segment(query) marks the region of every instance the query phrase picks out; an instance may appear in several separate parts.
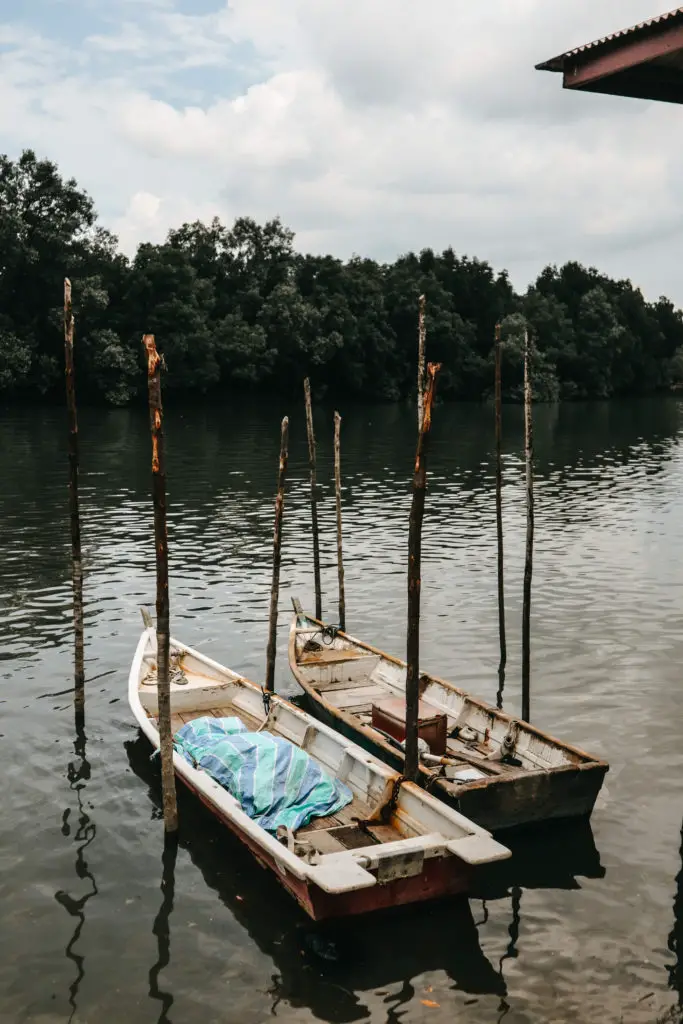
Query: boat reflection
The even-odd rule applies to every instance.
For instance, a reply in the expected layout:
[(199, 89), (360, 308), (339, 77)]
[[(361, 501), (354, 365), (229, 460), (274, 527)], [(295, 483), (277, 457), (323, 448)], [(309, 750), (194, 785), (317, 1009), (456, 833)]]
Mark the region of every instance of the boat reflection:
[(577, 819), (560, 822), (548, 822), (530, 829), (504, 831), (497, 836), (512, 852), (512, 858), (495, 864), (487, 865), (480, 869), (473, 895), (490, 900), (506, 897), (516, 889), (581, 889), (580, 877), (598, 879), (605, 877), (606, 870), (601, 863), (589, 819)]
[[(426, 972), (442, 970), (453, 982), (453, 988), (472, 996), (497, 995), (501, 1020), (510, 1010), (503, 970), (504, 961), (517, 956), (522, 888), (581, 888), (577, 876), (599, 878), (605, 875), (588, 821), (536, 828), (533, 833), (505, 833), (505, 841), (513, 851), (512, 859), (491, 866), (480, 876), (473, 896), (486, 900), (512, 900), (508, 947), (496, 968), (481, 949), (479, 930), (489, 915), (484, 903), (484, 921), (475, 922), (468, 899), (459, 898), (367, 917), (360, 928), (357, 920), (312, 923), (271, 877), (257, 870), (249, 853), (183, 788), (179, 792), (181, 826), (178, 841), (213, 890), (261, 950), (272, 959), (275, 969), (270, 990), (274, 1013), (282, 1000), (294, 1007), (307, 1008), (322, 1020), (343, 1024), (366, 1019), (370, 1011), (362, 1001), (362, 993), (400, 983), (400, 991), (387, 997), (387, 1020), (400, 1020), (402, 1006), (416, 996), (411, 980)], [(169, 917), (173, 906), (173, 858), (165, 852), (162, 908), (154, 925), (160, 955), (150, 975), (150, 996), (165, 1001), (159, 1021), (163, 1024), (173, 999), (158, 990), (158, 973), (170, 959)], [(161, 800), (158, 766), (150, 761), (150, 746), (142, 735), (125, 745), (132, 771), (147, 785), (155, 814), (160, 814)]]
[[(442, 970), (454, 983), (453, 987), (470, 995), (506, 995), (505, 982), (481, 950), (478, 931), (467, 899), (460, 898), (368, 917), (360, 928), (357, 920), (312, 923), (270, 875), (260, 872), (242, 846), (191, 796), (181, 789), (179, 793), (180, 828), (179, 842), (206, 881), (264, 954), (271, 958), (275, 969), (270, 990), (274, 1012), (283, 1000), (293, 1007), (310, 1009), (320, 1019), (341, 1024), (367, 1019), (370, 1010), (362, 1003), (362, 993), (401, 983), (401, 992), (387, 998), (388, 1020), (399, 1020), (398, 1008), (414, 995), (410, 979), (428, 971)], [(125, 744), (132, 771), (148, 785), (150, 798), (157, 812), (161, 805), (158, 767), (150, 761), (150, 747), (144, 736)], [(172, 885), (167, 885), (164, 896), (168, 912), (155, 927), (161, 955), (149, 977), (157, 979), (160, 962), (165, 967), (171, 954), (167, 920), (172, 908)]]

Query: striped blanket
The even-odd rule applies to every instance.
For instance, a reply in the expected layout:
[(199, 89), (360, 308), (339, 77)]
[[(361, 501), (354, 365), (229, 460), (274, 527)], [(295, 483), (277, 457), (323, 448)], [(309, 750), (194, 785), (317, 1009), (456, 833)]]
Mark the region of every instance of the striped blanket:
[(310, 755), (285, 739), (268, 733), (249, 732), (242, 722), (236, 717), (218, 719), (207, 715), (189, 722), (176, 732), (174, 738), (175, 749), (194, 767), (202, 769), (236, 798), (247, 815), (267, 831), (274, 833), (281, 824), (295, 831), (315, 818), (333, 814), (351, 802), (353, 795), (345, 784), (328, 776)]

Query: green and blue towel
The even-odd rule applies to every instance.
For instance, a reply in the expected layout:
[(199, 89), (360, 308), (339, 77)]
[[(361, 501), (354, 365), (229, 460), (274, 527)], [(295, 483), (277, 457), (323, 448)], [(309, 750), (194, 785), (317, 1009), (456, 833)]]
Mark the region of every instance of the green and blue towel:
[(174, 747), (193, 767), (202, 769), (236, 798), (247, 815), (267, 831), (274, 833), (281, 824), (295, 831), (309, 823), (313, 818), (334, 814), (352, 801), (354, 795), (344, 783), (327, 775), (309, 754), (284, 738), (264, 732), (251, 732), (237, 717), (217, 718), (206, 716), (191, 721), (175, 732)]

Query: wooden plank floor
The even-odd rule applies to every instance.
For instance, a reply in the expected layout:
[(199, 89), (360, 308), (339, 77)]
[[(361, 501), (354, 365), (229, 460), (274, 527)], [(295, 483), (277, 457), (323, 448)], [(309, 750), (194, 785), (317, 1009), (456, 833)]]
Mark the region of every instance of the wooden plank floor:
[[(241, 708), (237, 708), (229, 704), (212, 708), (175, 713), (171, 717), (171, 727), (174, 734), (184, 725), (200, 717), (212, 716), (217, 718), (232, 717), (237, 717), (251, 730), (255, 731), (261, 725), (261, 721)], [(157, 725), (156, 717), (150, 715), (151, 720)]]

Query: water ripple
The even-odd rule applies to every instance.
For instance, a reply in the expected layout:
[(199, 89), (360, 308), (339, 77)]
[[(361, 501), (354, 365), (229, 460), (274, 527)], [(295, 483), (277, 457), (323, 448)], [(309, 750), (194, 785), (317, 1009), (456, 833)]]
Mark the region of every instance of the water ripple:
[[(609, 759), (612, 766), (579, 867), (568, 875), (562, 868), (562, 845), (538, 851), (523, 890), (502, 888), (483, 904), (464, 902), (334, 931), (338, 962), (320, 960), (320, 937), (244, 852), (191, 801), (181, 801), (183, 828), (177, 856), (163, 856), (154, 772), (129, 716), (124, 685), (139, 626), (139, 605), (154, 603), (154, 556), (146, 411), (83, 411), (81, 492), (86, 598), (87, 722), (75, 725), (68, 695), (72, 671), (71, 602), (64, 426), (61, 410), (0, 413), (2, 558), (0, 562), (1, 735), (7, 751), (0, 856), (4, 934), (13, 937), (0, 962), (0, 1018), (20, 1022), (224, 1019), (229, 1004), (242, 1021), (367, 1020), (557, 1021), (652, 1022), (682, 1003), (683, 873), (681, 862), (683, 707), (680, 595), (683, 582), (683, 409), (679, 400), (539, 409), (535, 411), (537, 524), (532, 614), (532, 713), (538, 723)], [(278, 402), (234, 410), (167, 410), (171, 615), (183, 638), (253, 677), (263, 676), (280, 416)], [(423, 544), (423, 662), (492, 701), (497, 688), (497, 625), (493, 434), (490, 409), (465, 406), (436, 409)], [(349, 629), (400, 655), (405, 647), (407, 534), (414, 439), (414, 409), (389, 407), (341, 410), (345, 564)], [(291, 416), (290, 470), (286, 504), (276, 684), (283, 692), (296, 692), (285, 661), (290, 597), (312, 600), (310, 515), (304, 421), (299, 408)], [(521, 410), (505, 409), (504, 501), (509, 659), (506, 705), (518, 709), (525, 505)], [(336, 557), (331, 410), (316, 409), (324, 608), (331, 621), (336, 617)]]

